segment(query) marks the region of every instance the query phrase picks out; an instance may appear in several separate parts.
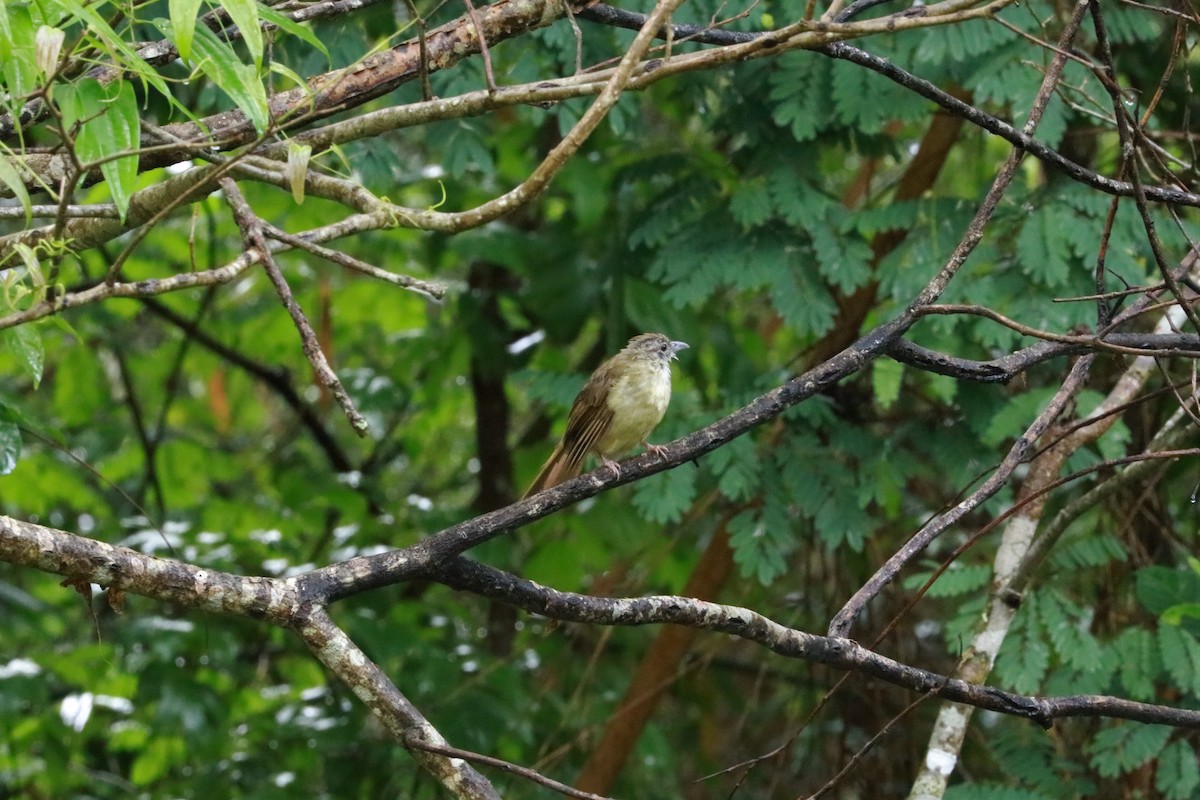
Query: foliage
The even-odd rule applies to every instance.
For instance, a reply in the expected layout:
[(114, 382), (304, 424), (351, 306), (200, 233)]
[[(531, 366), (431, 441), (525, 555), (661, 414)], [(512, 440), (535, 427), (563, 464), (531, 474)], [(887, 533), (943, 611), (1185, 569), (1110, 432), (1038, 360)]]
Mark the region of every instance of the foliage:
[[(3, 331), (0, 352), (0, 503), (5, 513), (127, 547), (238, 574), (286, 575), (407, 544), (479, 512), (486, 485), (517, 496), (547, 455), (584, 374), (635, 331), (663, 330), (692, 344), (677, 363), (671, 411), (651, 440), (663, 443), (703, 426), (788, 380), (907, 306), (957, 244), (1009, 146), (968, 125), (956, 137), (935, 180), (913, 197), (899, 190), (938, 111), (895, 81), (817, 52), (797, 51), (668, 79), (625, 97), (540, 199), (485, 227), (454, 233), (395, 227), (340, 238), (337, 248), (377, 267), (450, 286), (445, 302), (375, 281), (294, 249), (277, 260), (371, 433), (359, 440), (305, 359), (295, 327), (256, 268), (233, 285), (91, 304)], [(958, 502), (1000, 459), (1058, 388), (1066, 362), (1041, 363), (1007, 386), (960, 381), (884, 360), (704, 457), (490, 542), (470, 555), (558, 589), (615, 596), (682, 593), (709, 544), (727, 536), (734, 568), (719, 599), (819, 633), (848, 596), (932, 515)], [(229, 797), (442, 797), (357, 699), (285, 631), (130, 597), (125, 613), (88, 601), (45, 574), (0, 566), (4, 647), (0, 672), (0, 796), (49, 797)], [(402, 4), (372, 4), (353, 15), (301, 23), (250, 0), (127, 2), (0, 4), (0, 89), (10, 118), (38, 98), (56, 110), (3, 140), (4, 155), (64, 153), (99, 176), (29, 189), (15, 159), (0, 158), (0, 184), (30, 214), (35, 203), (109, 203), (122, 222), (136, 212), (137, 191), (173, 180), (171, 168), (146, 168), (155, 131), (237, 109), (264, 143), (300, 132), (277, 130), (267, 98), (416, 34)], [(569, 781), (580, 769), (656, 632), (565, 625), (527, 614), (498, 636), (493, 605), (437, 586), (395, 585), (335, 605), (336, 620), (454, 746), (494, 755)], [(1190, 708), (1200, 707), (1199, 585), (1191, 468), (1174, 465), (1079, 518), (1036, 572), (990, 682), (1024, 694), (1108, 694)], [(1108, 290), (1158, 281), (1137, 209), (1123, 200), (1109, 225), (1110, 196), (1029, 160), (943, 302), (980, 305), (1037, 329), (1064, 334), (1096, 325), (1095, 303), (1055, 301), (1093, 294), (1099, 241), (1107, 236)], [(700, 636), (613, 793), (617, 796), (725, 796), (725, 779), (694, 780), (767, 751), (795, 732), (834, 682), (823, 668), (783, 662), (713, 634)], [(354, 181), (394, 203), (422, 211), (470, 209), (521, 182), (587, 107), (581, 97), (546, 108), (523, 103), (477, 117), (436, 120), (313, 151), (312, 174)], [(963, 756), (969, 776), (946, 794), (959, 800), (1124, 796), (1149, 784), (1164, 798), (1196, 796), (1196, 736), (1157, 726), (1088, 719), (1059, 722), (1052, 739), (1023, 721), (989, 719)], [(5, 250), (1, 317), (119, 274), (129, 284), (214, 269), (238, 259), (244, 243), (222, 195), (179, 198), (147, 232), (84, 247), (54, 229), (39, 243)], [(870, 36), (864, 47), (1018, 125), (1028, 111), (1052, 53), (1011, 30), (1053, 40), (1067, 10), (1038, 2), (998, 11), (1007, 26), (979, 20)], [(912, 698), (853, 679), (780, 758), (747, 774), (744, 797), (788, 797), (815, 790)], [(880, 649), (942, 674), (952, 671), (990, 585), (995, 536), (986, 536), (935, 581)], [(1120, 146), (1098, 76), (1072, 63), (1036, 137), (1106, 176), (1119, 172)], [(1172, 48), (1173, 22), (1132, 6), (1106, 10), (1121, 80), (1153, 93)], [(508, 86), (572, 73), (576, 41), (562, 21), (489, 50), (496, 81)], [(910, 339), (958, 358), (991, 360), (1031, 341), (985, 316), (958, 314), (921, 319)], [(841, 785), (845, 797), (906, 792), (927, 726), (923, 708)], [(319, 228), (350, 213), (334, 200), (234, 174), (255, 214), (290, 233)], [(870, 611), (872, 631), (898, 612), (944, 557), (1016, 500), (1008, 487), (940, 539)], [(1088, 465), (1142, 450), (1178, 401), (1166, 392), (1145, 399), (1077, 460)], [(481, 58), (429, 75), (437, 98), (486, 88)], [(629, 35), (581, 20), (584, 65), (619, 56)], [(1158, 130), (1188, 132), (1190, 88), (1170, 80), (1154, 120)], [(1200, 232), (1164, 204), (1152, 210), (1164, 248), (1178, 259)], [(416, 80), (347, 113), (359, 117), (421, 100)], [(771, 0), (729, 26), (753, 30), (796, 9)], [(1108, 354), (1079, 414), (1094, 406), (1126, 361)], [(180, 58), (151, 63), (136, 52), (142, 41), (171, 43)], [(62, 57), (38, 61), (42, 28), (63, 34)], [(700, 24), (731, 12), (712, 0), (680, 11)], [(453, 19), (461, 9), (417, 2), (431, 27)], [(482, 427), (487, 403), (507, 403), (506, 431)], [(1080, 479), (1050, 497), (1055, 510), (1095, 485)], [(511, 465), (488, 461), (479, 442), (498, 440)], [(221, 10), (239, 27), (240, 39), (210, 29)], [(4, 217), (0, 234), (32, 229), (30, 219)], [(535, 795), (528, 784), (497, 779), (513, 798)], [(1162, 138), (1171, 157), (1191, 157), (1178, 139)], [(100, 80), (90, 69), (117, 64), (121, 75)], [(1163, 361), (1165, 376), (1180, 381), (1187, 367)]]

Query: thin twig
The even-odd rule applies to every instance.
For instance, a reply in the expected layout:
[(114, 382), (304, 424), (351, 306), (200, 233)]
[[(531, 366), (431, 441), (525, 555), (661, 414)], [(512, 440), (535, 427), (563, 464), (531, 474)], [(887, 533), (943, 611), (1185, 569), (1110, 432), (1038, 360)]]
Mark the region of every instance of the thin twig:
[(543, 775), (535, 770), (494, 757), (447, 745), (431, 744), (411, 735), (404, 742), (407, 747), (498, 768), (504, 771), (527, 779), (566, 796), (583, 800), (610, 800), (606, 797), (589, 792), (579, 790)]
[(302, 237), (290, 234), (264, 221), (263, 226), (264, 234), (273, 239), (288, 244), (297, 249), (302, 249), (331, 262), (406, 289), (425, 294), (439, 301), (444, 299), (448, 289), (446, 284), (438, 282), (430, 282), (404, 275), (389, 272), (334, 249), (321, 246)]
[(314, 375), (331, 393), (343, 410), (355, 432), (360, 436), (367, 436), (370, 431), (368, 422), (357, 409), (327, 360), (315, 333), (277, 265), (264, 237), (261, 223), (233, 181), (228, 178), (222, 178), (220, 183), (244, 238), (247, 249), (259, 250), (262, 264), (271, 282), (292, 319), (301, 338), (302, 348), (314, 371)]
[(475, 30), (483, 61), (486, 84), (489, 92), (493, 93), (497, 91), (497, 86), (494, 75), (491, 57), (484, 31), (479, 22), (474, 5), (471, 0), (463, 0), (468, 12), (468, 15)]

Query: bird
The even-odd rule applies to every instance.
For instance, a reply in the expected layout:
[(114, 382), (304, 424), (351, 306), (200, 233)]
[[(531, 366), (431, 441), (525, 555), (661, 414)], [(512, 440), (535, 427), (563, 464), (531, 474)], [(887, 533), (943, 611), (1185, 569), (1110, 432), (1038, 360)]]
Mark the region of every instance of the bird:
[(579, 475), (589, 454), (596, 456), (617, 478), (621, 469), (613, 457), (625, 453), (639, 443), (656, 456), (662, 457), (666, 448), (645, 441), (665, 415), (671, 395), (671, 363), (680, 351), (689, 347), (685, 342), (672, 340), (662, 333), (643, 333), (632, 338), (622, 350), (605, 361), (593, 372), (575, 399), (569, 414), (565, 432), (523, 497), (528, 497)]

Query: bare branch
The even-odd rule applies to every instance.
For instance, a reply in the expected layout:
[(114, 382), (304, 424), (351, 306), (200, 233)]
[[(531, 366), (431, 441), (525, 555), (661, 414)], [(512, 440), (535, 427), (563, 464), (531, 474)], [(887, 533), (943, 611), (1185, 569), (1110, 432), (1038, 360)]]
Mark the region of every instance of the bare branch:
[(733, 635), (761, 644), (778, 654), (863, 673), (917, 692), (935, 691), (939, 697), (1002, 713), (1028, 718), (1048, 728), (1055, 719), (1080, 716), (1107, 716), (1200, 729), (1200, 711), (1141, 703), (1105, 696), (1030, 697), (973, 684), (902, 664), (865, 648), (848, 639), (816, 635), (784, 626), (749, 609), (676, 596), (654, 596), (631, 598), (603, 598), (556, 590), (461, 557), (434, 566), (424, 575), (457, 589), (474, 592), (554, 619), (609, 625), (683, 624)]
[(290, 625), (318, 659), (345, 683), (383, 724), (396, 740), (408, 748), (418, 762), (458, 798), (465, 800), (499, 800), (500, 796), (487, 780), (459, 757), (447, 757), (433, 748), (449, 747), (445, 739), (379, 668), (330, 618), (324, 608), (307, 606)]
[(262, 224), (231, 179), (222, 177), (221, 185), (242, 234), (248, 252), (254, 249), (258, 252), (267, 275), (292, 319), (300, 336), (303, 350), (313, 368), (315, 377), (328, 389), (343, 410), (351, 424), (352, 429), (360, 436), (367, 436), (370, 431), (369, 424), (355, 406), (336, 374), (330, 366), (312, 327), (293, 295), (268, 246), (262, 231)]

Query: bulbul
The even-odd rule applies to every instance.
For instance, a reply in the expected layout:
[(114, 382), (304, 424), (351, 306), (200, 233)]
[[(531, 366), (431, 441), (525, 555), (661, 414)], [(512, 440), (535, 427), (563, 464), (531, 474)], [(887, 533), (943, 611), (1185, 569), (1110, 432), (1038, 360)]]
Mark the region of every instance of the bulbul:
[(528, 497), (579, 475), (589, 454), (594, 455), (616, 475), (620, 474), (619, 466), (611, 457), (623, 454), (639, 443), (658, 456), (664, 448), (647, 442), (646, 438), (663, 418), (671, 397), (671, 378), (670, 363), (687, 344), (680, 341), (673, 341), (661, 333), (645, 333), (632, 338), (621, 351), (604, 362), (594, 371), (573, 403), (563, 436), (523, 497)]

